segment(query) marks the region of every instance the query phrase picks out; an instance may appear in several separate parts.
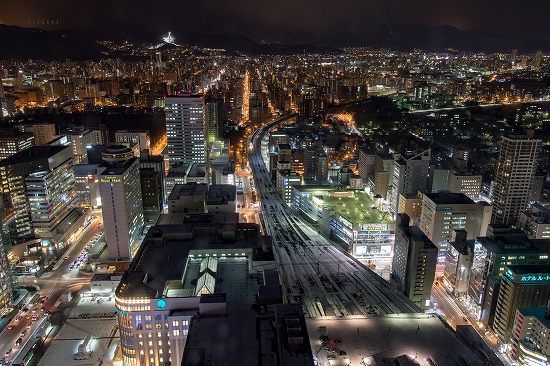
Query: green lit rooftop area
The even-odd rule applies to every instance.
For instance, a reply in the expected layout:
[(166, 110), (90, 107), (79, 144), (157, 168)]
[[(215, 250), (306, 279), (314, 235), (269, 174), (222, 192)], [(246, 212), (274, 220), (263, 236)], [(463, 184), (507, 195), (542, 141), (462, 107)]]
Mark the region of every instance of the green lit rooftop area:
[(371, 198), (365, 193), (361, 191), (354, 191), (353, 196), (347, 197), (337, 197), (337, 192), (333, 192), (332, 196), (323, 195), (323, 200), (325, 204), (331, 207), (339, 214), (355, 224), (382, 223), (390, 224), (394, 222), (390, 213), (384, 213), (374, 208), (374, 204)]

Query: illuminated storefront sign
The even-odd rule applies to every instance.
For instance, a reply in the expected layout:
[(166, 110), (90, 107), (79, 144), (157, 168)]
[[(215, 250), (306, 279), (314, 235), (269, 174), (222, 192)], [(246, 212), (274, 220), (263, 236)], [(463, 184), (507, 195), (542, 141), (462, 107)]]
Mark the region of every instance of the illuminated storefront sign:
[(550, 281), (550, 275), (527, 275), (525, 276), (521, 276), (521, 282), (531, 282), (546, 281)]
[(352, 223), (348, 220), (341, 216), (339, 216), (340, 220), (340, 224), (341, 223), (345, 226), (351, 229), (353, 229)]
[(159, 299), (157, 302), (157, 306), (158, 310), (165, 310), (166, 306), (166, 301), (163, 299)]
[(370, 224), (361, 224), (361, 230), (366, 231), (373, 231), (384, 230), (388, 230), (388, 224), (376, 223), (372, 223)]
[(100, 182), (103, 183), (120, 183), (121, 181), (122, 180), (118, 177), (114, 176), (104, 176), (106, 177), (101, 177)]

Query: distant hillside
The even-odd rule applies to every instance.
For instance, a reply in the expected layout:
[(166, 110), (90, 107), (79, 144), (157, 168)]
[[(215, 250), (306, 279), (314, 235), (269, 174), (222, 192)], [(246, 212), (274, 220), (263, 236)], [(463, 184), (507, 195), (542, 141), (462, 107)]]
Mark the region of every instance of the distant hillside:
[(76, 59), (96, 59), (104, 56), (104, 47), (92, 40), (82, 36), (66, 30), (51, 31), (47, 31), (36, 28), (23, 28), (14, 26), (0, 25), (0, 59), (40, 59), (44, 60), (63, 59), (69, 58)]

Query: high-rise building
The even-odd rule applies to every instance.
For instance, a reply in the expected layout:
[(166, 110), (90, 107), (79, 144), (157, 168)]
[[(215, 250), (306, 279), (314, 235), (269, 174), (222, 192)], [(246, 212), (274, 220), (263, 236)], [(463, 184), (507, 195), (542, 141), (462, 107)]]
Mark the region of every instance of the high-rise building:
[(140, 152), (146, 149), (150, 149), (150, 138), (148, 130), (120, 130), (115, 132), (115, 143), (129, 143), (133, 145), (138, 144)]
[(207, 158), (206, 137), (207, 129), (205, 125), (204, 110), (204, 96), (201, 94), (176, 94), (178, 95), (166, 97), (165, 102), (166, 125), (168, 158), (171, 165), (175, 163), (207, 163)]
[(492, 203), (494, 207), (492, 222), (499, 224), (516, 225), (522, 211), (526, 209), (530, 193), (531, 181), (536, 172), (538, 156), (538, 150), (542, 140), (534, 138), (534, 131), (528, 131), (527, 135), (512, 135), (502, 137), (500, 144), (500, 151), (495, 170)]
[(150, 155), (150, 150), (142, 150), (140, 157), (140, 169), (145, 169), (152, 168), (156, 172), (160, 173), (161, 183), (161, 195), (163, 206), (166, 202), (166, 182), (165, 161), (163, 155)]
[(55, 138), (56, 132), (55, 125), (51, 123), (35, 123), (31, 124), (27, 124), (15, 126), (21, 131), (24, 132), (31, 132), (34, 136), (34, 145), (38, 146), (46, 144), (51, 141)]
[(13, 128), (2, 128), (0, 131), (0, 159), (4, 159), (28, 148), (34, 145), (34, 135), (29, 132), (21, 132), (17, 129)]
[(56, 227), (69, 213), (75, 207), (78, 197), (75, 187), (75, 177), (73, 167), (73, 159), (71, 157), (58, 166), (51, 170), (45, 170), (29, 174), (25, 179), (26, 191), (30, 209), (32, 223), (35, 236), (42, 239), (52, 239), (56, 232)]
[(0, 161), (0, 184), (3, 196), (7, 201), (7, 209), (13, 212), (15, 219), (10, 221), (11, 229), (11, 237), (14, 242), (19, 243), (34, 237), (30, 209), (27, 195), (25, 178), (33, 173), (42, 172), (52, 172), (61, 167), (67, 166), (67, 162), (72, 160), (72, 155), (71, 146), (34, 146)]
[(400, 291), (410, 298), (419, 308), (426, 309), (429, 305), (432, 285), (434, 281), (437, 259), (438, 249), (421, 231), (417, 226), (409, 226), (409, 217), (405, 214), (397, 214), (396, 230), (392, 268), (392, 279), (397, 285)]
[(129, 148), (115, 145), (107, 148), (103, 155), (104, 164), (98, 165), (99, 183), (106, 240), (110, 259), (130, 260), (139, 247), (139, 240), (142, 233), (144, 223), (142, 198), (139, 168), (139, 161)]
[(389, 210), (395, 214), (398, 208), (399, 194), (408, 195), (416, 194), (420, 191), (421, 192), (427, 191), (430, 165), (431, 150), (429, 149), (409, 158), (401, 157), (394, 161), (393, 171), (390, 174), (390, 187), (388, 190)]
[(494, 322), (492, 327), (498, 338), (501, 342), (506, 343), (510, 341), (513, 322), (517, 309), (522, 308), (529, 308), (547, 306), (550, 298), (550, 265), (509, 265), (501, 277), (500, 286), (496, 307)]
[(222, 138), (223, 134), (225, 115), (225, 107), (224, 102), (222, 98), (218, 98), (214, 96), (208, 96), (205, 101), (204, 111), (207, 130), (208, 142), (210, 144)]
[(486, 236), (487, 228), (490, 222), (492, 210), (492, 206), (484, 202), (476, 203), (462, 193), (429, 193), (423, 195), (423, 201), (422, 212), (420, 222), (420, 228), (440, 250), (440, 254), (443, 258), (452, 238), (453, 230), (462, 229), (468, 233), (467, 239), (474, 239), (479, 236)]

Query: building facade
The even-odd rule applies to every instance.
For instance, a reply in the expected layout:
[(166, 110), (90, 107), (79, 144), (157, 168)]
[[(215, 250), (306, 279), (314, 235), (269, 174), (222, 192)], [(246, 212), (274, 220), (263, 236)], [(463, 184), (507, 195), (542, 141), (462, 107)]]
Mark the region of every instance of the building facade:
[(138, 158), (134, 157), (131, 149), (120, 146), (114, 146), (106, 149), (103, 155), (104, 163), (98, 167), (99, 188), (101, 196), (105, 235), (110, 259), (116, 259), (127, 260), (132, 258), (139, 246), (144, 223), (142, 198)]
[(397, 217), (393, 260), (391, 277), (393, 282), (397, 285), (398, 289), (408, 297), (420, 308), (424, 310), (428, 308), (430, 300), (432, 286), (435, 276), (438, 248), (415, 226), (409, 226), (409, 217), (405, 214), (399, 214)]
[(168, 159), (171, 165), (174, 163), (206, 163), (207, 159), (207, 148), (206, 144), (207, 138), (207, 129), (205, 125), (204, 106), (204, 96), (201, 94), (178, 94), (178, 95), (166, 97), (165, 102)]
[(517, 309), (547, 306), (550, 298), (550, 265), (528, 265), (518, 266), (510, 265), (505, 269), (504, 273), (501, 277), (500, 288), (496, 305), (495, 320), (494, 318), (493, 329), (500, 341), (507, 344), (511, 339), (514, 319)]
[(500, 152), (495, 168), (492, 203), (494, 207), (494, 211), (492, 222), (501, 224), (516, 225), (520, 215), (527, 207), (528, 202), (531, 190), (531, 181), (535, 175), (537, 166), (539, 145), (541, 144), (541, 140), (534, 138), (534, 131), (530, 131), (525, 135), (513, 135), (502, 138), (500, 144)]

